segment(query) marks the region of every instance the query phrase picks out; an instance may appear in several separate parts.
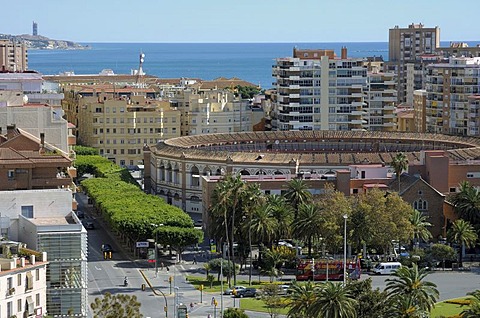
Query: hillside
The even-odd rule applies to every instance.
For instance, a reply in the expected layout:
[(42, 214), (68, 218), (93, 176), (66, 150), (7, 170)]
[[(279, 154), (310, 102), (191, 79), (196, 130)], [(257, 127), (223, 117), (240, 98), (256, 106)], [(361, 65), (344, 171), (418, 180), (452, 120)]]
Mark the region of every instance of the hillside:
[(22, 35), (18, 35), (0, 34), (0, 39), (9, 39), (15, 41), (26, 42), (28, 49), (50, 49), (54, 50), (87, 49), (91, 48), (87, 45), (85, 46), (72, 41), (60, 40), (56, 40), (45, 37), (40, 35), (36, 36), (26, 34)]

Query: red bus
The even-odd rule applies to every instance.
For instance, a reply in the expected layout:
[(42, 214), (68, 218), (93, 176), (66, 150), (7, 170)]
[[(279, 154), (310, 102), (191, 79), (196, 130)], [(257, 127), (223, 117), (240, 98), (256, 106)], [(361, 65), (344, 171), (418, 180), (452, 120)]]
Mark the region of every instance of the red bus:
[[(300, 281), (303, 280), (314, 280), (318, 281), (335, 280), (343, 280), (344, 271), (343, 266), (343, 260), (314, 260), (302, 259), (297, 267), (296, 280)], [(360, 261), (359, 260), (348, 260), (346, 270), (347, 274), (350, 279), (359, 279), (361, 272)], [(314, 263), (315, 269), (313, 273), (312, 269)]]

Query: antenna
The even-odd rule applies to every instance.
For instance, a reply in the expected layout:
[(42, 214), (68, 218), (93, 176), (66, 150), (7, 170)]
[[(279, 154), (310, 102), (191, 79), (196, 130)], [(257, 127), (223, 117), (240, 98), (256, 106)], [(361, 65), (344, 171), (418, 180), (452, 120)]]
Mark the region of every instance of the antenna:
[(139, 87), (144, 87), (143, 78), (143, 77), (145, 74), (143, 71), (143, 65), (145, 57), (145, 55), (141, 50), (139, 57), (139, 67), (137, 72), (136, 73), (137, 76), (136, 81)]

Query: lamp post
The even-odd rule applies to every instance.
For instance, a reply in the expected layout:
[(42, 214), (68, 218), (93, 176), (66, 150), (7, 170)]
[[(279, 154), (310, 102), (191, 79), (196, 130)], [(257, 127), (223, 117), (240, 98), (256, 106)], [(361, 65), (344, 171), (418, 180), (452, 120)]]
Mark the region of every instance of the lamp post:
[(158, 227), (165, 225), (163, 224), (151, 224), (156, 227), (155, 234), (155, 244), (154, 248), (155, 256), (155, 277), (159, 276), (158, 275), (158, 250), (157, 246), (158, 242)]
[(165, 310), (165, 318), (168, 318), (168, 304), (167, 299), (164, 293), (159, 289), (156, 290), (161, 293), (164, 299), (165, 303), (164, 312)]
[(343, 286), (345, 286), (346, 282), (346, 276), (347, 258), (347, 223), (348, 215), (346, 214), (343, 215), (344, 221), (344, 255), (343, 274)]

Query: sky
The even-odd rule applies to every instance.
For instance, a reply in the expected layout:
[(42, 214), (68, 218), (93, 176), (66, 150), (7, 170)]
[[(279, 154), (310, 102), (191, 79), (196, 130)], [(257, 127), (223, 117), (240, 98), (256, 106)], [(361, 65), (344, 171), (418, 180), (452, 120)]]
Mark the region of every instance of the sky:
[(441, 41), (472, 41), (480, 39), (478, 23), (478, 10), (472, 10), (473, 0), (339, 0), (335, 1), (315, 0), (146, 0), (85, 0), (79, 1), (57, 0), (23, 0), (12, 3), (12, 14), (8, 14), (5, 5), (0, 22), (0, 33), (17, 35), (22, 34), (32, 34), (32, 20), (38, 23), (39, 34), (57, 40), (69, 40), (77, 42), (145, 42), (162, 43), (181, 42), (185, 43), (200, 42), (214, 43), (231, 42), (388, 42), (388, 30), (396, 25), (406, 27), (412, 23), (422, 23), (427, 27), (440, 26)]

